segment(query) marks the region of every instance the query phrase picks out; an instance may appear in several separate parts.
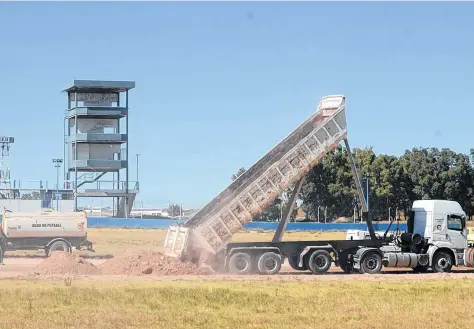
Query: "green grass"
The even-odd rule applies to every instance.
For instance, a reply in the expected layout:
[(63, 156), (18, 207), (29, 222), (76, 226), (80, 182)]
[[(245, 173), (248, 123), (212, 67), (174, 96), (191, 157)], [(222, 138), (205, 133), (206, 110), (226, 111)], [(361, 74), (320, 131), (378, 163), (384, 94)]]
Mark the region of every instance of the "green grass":
[(473, 328), (474, 322), (470, 307), (474, 302), (474, 280), (468, 279), (442, 281), (438, 280), (387, 282), (289, 282), (285, 283), (229, 282), (158, 282), (154, 281), (116, 282), (70, 281), (61, 282), (41, 281), (3, 281), (0, 290), (0, 328), (21, 329), (46, 328), (89, 328), (93, 329), (120, 328), (194, 328), (266, 328), (270, 329), (281, 328), (358, 328), (362, 329), (437, 328)]

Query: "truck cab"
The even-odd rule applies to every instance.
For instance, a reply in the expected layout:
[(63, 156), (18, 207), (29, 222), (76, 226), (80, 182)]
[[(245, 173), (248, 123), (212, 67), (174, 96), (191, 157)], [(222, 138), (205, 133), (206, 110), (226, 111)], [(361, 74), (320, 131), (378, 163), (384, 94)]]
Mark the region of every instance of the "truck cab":
[[(430, 268), (435, 272), (450, 272), (453, 266), (474, 266), (474, 253), (466, 225), (466, 215), (459, 203), (455, 201), (443, 200), (415, 200), (407, 224), (407, 232), (388, 232), (383, 234), (389, 244), (380, 248), (380, 256), (384, 259), (383, 263), (385, 267), (409, 267), (418, 272), (425, 272)], [(368, 232), (352, 230), (346, 233), (346, 240), (368, 240)], [(377, 231), (377, 237), (382, 235)], [(358, 269), (358, 264), (354, 267)]]
[(413, 203), (411, 218), (408, 223), (408, 231), (411, 233), (417, 233), (421, 235), (427, 243), (435, 245), (439, 247), (446, 247), (454, 250), (467, 248), (467, 240), (466, 215), (458, 202), (445, 200), (418, 200)]
[[(460, 266), (464, 265), (465, 254), (468, 247), (467, 231), (466, 224), (466, 215), (458, 202), (446, 200), (418, 200), (413, 203), (410, 219), (407, 224), (409, 233), (419, 234), (424, 239), (424, 244), (427, 248), (426, 252), (429, 256), (430, 261), (429, 265), (448, 269), (453, 265)], [(443, 254), (442, 258), (439, 253)]]

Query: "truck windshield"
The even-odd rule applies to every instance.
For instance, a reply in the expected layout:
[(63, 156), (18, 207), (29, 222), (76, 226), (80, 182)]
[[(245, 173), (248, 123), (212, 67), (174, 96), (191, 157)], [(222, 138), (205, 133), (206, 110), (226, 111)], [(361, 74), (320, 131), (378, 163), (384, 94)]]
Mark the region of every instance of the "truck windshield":
[(462, 231), (464, 229), (465, 225), (465, 221), (463, 216), (452, 214), (454, 215), (448, 215), (447, 224), (447, 228), (450, 230)]

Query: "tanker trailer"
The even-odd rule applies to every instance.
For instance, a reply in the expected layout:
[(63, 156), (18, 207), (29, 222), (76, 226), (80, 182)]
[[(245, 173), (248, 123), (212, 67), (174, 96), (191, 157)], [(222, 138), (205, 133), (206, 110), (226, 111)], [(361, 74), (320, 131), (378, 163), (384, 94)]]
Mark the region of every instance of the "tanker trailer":
[(1, 232), (2, 238), (6, 243), (5, 250), (31, 250), (44, 249), (47, 256), (54, 251), (62, 251), (71, 252), (73, 248), (78, 249), (86, 248), (92, 251), (92, 244), (87, 238), (87, 218), (85, 212), (58, 212), (49, 210), (47, 211), (33, 212), (29, 213), (4, 211), (1, 224)]

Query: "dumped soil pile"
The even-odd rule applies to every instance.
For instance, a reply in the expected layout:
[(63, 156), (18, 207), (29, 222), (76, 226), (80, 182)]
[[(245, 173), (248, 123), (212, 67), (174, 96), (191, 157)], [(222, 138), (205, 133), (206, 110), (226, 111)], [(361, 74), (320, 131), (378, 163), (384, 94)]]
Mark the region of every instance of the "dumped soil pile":
[(169, 257), (159, 252), (145, 251), (147, 252), (133, 253), (127, 253), (119, 257), (111, 259), (100, 265), (101, 274), (114, 275), (155, 275), (159, 276), (170, 275), (200, 275), (209, 274), (209, 271), (202, 269), (191, 263), (185, 263), (175, 258)]
[(32, 274), (47, 275), (69, 274), (76, 275), (96, 275), (101, 274), (99, 268), (87, 261), (73, 254), (68, 252), (57, 251), (51, 253), (51, 255), (38, 265), (35, 269), (31, 271)]

